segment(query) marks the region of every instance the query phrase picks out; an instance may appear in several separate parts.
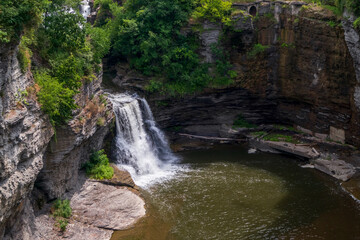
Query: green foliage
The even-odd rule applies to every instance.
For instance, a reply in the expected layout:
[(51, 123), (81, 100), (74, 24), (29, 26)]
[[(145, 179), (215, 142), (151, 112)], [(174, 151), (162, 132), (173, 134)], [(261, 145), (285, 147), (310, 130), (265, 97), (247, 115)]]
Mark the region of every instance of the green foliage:
[(57, 220), (60, 228), (62, 232), (66, 231), (66, 228), (68, 224), (68, 220), (64, 219), (66, 220), (62, 219), (59, 219)]
[(64, 87), (74, 91), (78, 90), (82, 83), (81, 84), (81, 79), (84, 74), (82, 71), (82, 67), (81, 63), (79, 59), (75, 58), (73, 54), (69, 54), (71, 55), (65, 59), (52, 62), (52, 70), (53, 74), (62, 85)]
[(295, 48), (295, 45), (293, 43), (289, 43), (289, 44), (285, 42), (281, 44), (281, 47), (284, 48)]
[(285, 135), (281, 134), (270, 134), (265, 136), (264, 135), (263, 140), (267, 141), (271, 141), (278, 142), (280, 141), (292, 143), (300, 143), (299, 141), (292, 136)]
[(89, 27), (87, 28), (88, 32), (89, 37), (90, 35), (93, 55), (93, 59), (94, 63), (99, 64), (101, 63), (103, 57), (109, 52), (111, 43), (110, 34), (110, 29), (106, 27), (102, 28), (96, 27)]
[(23, 31), (37, 25), (41, 20), (41, 16), (43, 12), (44, 7), (48, 4), (48, 0), (0, 0), (0, 42), (10, 42), (14, 38), (19, 38)]
[[(26, 45), (25, 41), (23, 40), (22, 39), (19, 45), (19, 50), (17, 56), (20, 66), (22, 73), (24, 73), (30, 68), (31, 64), (31, 60), (32, 52)], [(21, 38), (24, 39), (24, 38), (25, 37)]]
[(72, 210), (70, 206), (70, 201), (66, 199), (65, 200), (57, 199), (54, 204), (53, 206), (54, 212), (53, 210), (53, 215), (55, 218), (58, 224), (61, 231), (65, 231), (68, 224), (68, 220), (71, 216), (72, 212)]
[(216, 60), (215, 65), (215, 72), (214, 76), (211, 81), (211, 84), (215, 86), (225, 86), (230, 84), (233, 83), (233, 79), (237, 77), (237, 72), (236, 72), (230, 69), (233, 67), (229, 60), (229, 56), (226, 54), (224, 52), (218, 44), (213, 44), (211, 47), (212, 53), (215, 57)]
[(100, 127), (105, 125), (105, 118), (101, 117), (97, 119), (97, 125), (100, 126)]
[(72, 210), (70, 206), (70, 201), (66, 199), (65, 200), (57, 199), (54, 204), (54, 211), (53, 215), (56, 217), (70, 218), (71, 214), (72, 214)]
[(356, 19), (353, 24), (354, 28), (360, 29), (360, 17)]
[(198, 0), (197, 4), (198, 6), (193, 13), (193, 18), (197, 19), (202, 20), (206, 19), (213, 22), (217, 22), (219, 21), (223, 23), (228, 24), (231, 22), (230, 15), (231, 17), (231, 10), (232, 3), (231, 1), (223, 0)]
[(266, 134), (268, 133), (264, 131), (258, 131), (256, 132), (252, 132), (251, 135), (257, 138), (260, 137), (261, 137)]
[(113, 176), (114, 172), (113, 168), (109, 165), (109, 161), (103, 149), (98, 151), (93, 153), (90, 157), (90, 161), (86, 162), (84, 165), (87, 175), (92, 178), (97, 179), (111, 179)]
[(241, 115), (238, 115), (236, 120), (235, 120), (233, 124), (233, 128), (253, 128), (257, 127), (257, 125), (250, 123), (244, 119), (245, 118)]
[(45, 47), (48, 52), (51, 53), (60, 49), (63, 51), (74, 52), (79, 49), (83, 48), (85, 43), (85, 28), (81, 26), (84, 25), (84, 19), (80, 13), (76, 11), (72, 12), (64, 11), (64, 6), (53, 3), (46, 8), (46, 13), (42, 24), (39, 29), (39, 33), (40, 41), (43, 47)]
[(263, 45), (259, 43), (253, 46), (252, 50), (247, 53), (248, 57), (252, 58), (256, 56), (261, 53), (265, 52), (269, 47), (270, 46)]
[(328, 21), (327, 23), (329, 26), (333, 28), (337, 26), (338, 24), (336, 22), (332, 21)]
[[(125, 58), (129, 61), (131, 66), (140, 71), (144, 74), (153, 77), (146, 89), (151, 92), (158, 92), (173, 96), (197, 92), (212, 83), (224, 84), (229, 78), (225, 75), (223, 79), (217, 78), (212, 78), (209, 74), (209, 65), (201, 63), (198, 55), (196, 52), (199, 44), (196, 36), (189, 34), (185, 36), (180, 33), (180, 29), (188, 20), (197, 3), (200, 8), (200, 3), (193, 0), (129, 0), (121, 7), (112, 5), (111, 9), (114, 17), (109, 23), (111, 27), (111, 37), (113, 41), (113, 55), (118, 57)], [(218, 70), (227, 69), (229, 65), (223, 66), (217, 63)], [(234, 76), (234, 72), (230, 72), (231, 76)]]
[(41, 109), (48, 115), (53, 126), (57, 126), (63, 124), (72, 117), (72, 110), (77, 108), (73, 98), (76, 92), (68, 88), (64, 87), (64, 83), (59, 82), (59, 80), (55, 77), (53, 77), (47, 72), (44, 71), (35, 73), (35, 81), (41, 88), (37, 95), (39, 101), (41, 105)]

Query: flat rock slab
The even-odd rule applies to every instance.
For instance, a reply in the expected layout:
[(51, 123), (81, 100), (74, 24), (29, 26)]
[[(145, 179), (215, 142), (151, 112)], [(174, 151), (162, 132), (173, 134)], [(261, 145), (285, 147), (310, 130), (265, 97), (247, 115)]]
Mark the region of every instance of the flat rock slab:
[(314, 165), (315, 169), (319, 170), (340, 180), (345, 181), (349, 180), (356, 172), (356, 168), (352, 165), (342, 160), (332, 160), (320, 159), (316, 159), (312, 161), (313, 166)]
[(299, 145), (291, 143), (285, 142), (281, 142), (265, 141), (266, 144), (270, 147), (276, 150), (284, 152), (298, 156), (309, 159), (313, 159), (319, 157), (319, 153), (315, 152), (311, 147), (307, 146)]
[(84, 184), (80, 191), (74, 194), (70, 201), (71, 206), (73, 210), (73, 217), (80, 222), (100, 228), (115, 230), (123, 230), (130, 227), (132, 225), (139, 219), (145, 215), (146, 211), (144, 206), (145, 204), (143, 200), (139, 196), (127, 189), (92, 181), (87, 180)]

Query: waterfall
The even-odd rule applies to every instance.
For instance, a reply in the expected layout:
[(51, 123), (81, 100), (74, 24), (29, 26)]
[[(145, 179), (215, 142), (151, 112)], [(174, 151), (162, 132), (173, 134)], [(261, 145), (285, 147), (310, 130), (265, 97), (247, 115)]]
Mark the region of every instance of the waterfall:
[(91, 9), (89, 4), (89, 0), (82, 0), (81, 2), (80, 9), (80, 13), (85, 19), (86, 21), (87, 19), (87, 18), (90, 14)]
[(113, 110), (116, 117), (116, 136), (114, 141), (115, 145), (113, 152), (118, 165), (129, 171), (137, 185), (143, 186), (155, 180), (173, 174), (173, 164), (177, 159), (170, 149), (166, 138), (161, 130), (157, 126), (150, 108), (146, 100), (135, 95), (121, 94), (117, 95), (110, 95), (109, 98), (113, 105)]

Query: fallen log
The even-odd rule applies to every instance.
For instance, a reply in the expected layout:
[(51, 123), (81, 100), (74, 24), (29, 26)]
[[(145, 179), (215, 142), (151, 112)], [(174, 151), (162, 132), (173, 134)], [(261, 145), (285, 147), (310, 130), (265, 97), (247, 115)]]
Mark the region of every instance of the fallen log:
[(201, 139), (208, 140), (225, 141), (232, 141), (243, 142), (247, 141), (247, 139), (243, 139), (227, 138), (215, 137), (205, 136), (193, 135), (191, 134), (179, 133), (180, 136), (185, 136), (185, 137)]

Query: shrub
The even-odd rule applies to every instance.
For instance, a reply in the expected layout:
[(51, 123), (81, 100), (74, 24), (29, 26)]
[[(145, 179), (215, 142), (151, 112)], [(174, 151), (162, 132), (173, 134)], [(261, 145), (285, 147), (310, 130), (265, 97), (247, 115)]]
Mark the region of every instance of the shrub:
[(72, 210), (70, 206), (70, 201), (66, 199), (65, 200), (57, 199), (54, 204), (53, 207), (53, 215), (61, 231), (65, 231), (68, 224), (68, 220), (71, 216), (72, 212)]
[(70, 201), (66, 199), (65, 200), (57, 199), (54, 204), (54, 212), (53, 214), (55, 217), (70, 218), (71, 214), (72, 214), (72, 210), (70, 206)]
[(258, 127), (254, 124), (250, 123), (246, 121), (242, 115), (238, 115), (237, 119), (235, 120), (233, 124), (233, 128), (253, 128)]
[(270, 134), (263, 137), (265, 138), (262, 138), (266, 141), (271, 141), (278, 142), (280, 141), (292, 143), (300, 143), (299, 141), (292, 136), (285, 135), (281, 134)]
[(331, 27), (333, 28), (337, 26), (337, 23), (333, 21), (328, 21), (327, 24)]
[(356, 19), (353, 24), (354, 28), (358, 28), (359, 30), (360, 26), (360, 17)]
[(40, 86), (40, 90), (37, 95), (38, 96), (38, 100), (41, 105), (41, 109), (48, 115), (53, 126), (57, 126), (63, 124), (72, 117), (72, 110), (77, 108), (73, 98), (76, 93), (72, 90), (64, 87), (64, 83), (60, 83), (56, 77), (52, 77), (48, 72), (42, 71), (44, 72), (38, 72), (34, 75), (36, 83)]
[(247, 53), (248, 57), (252, 58), (256, 56), (261, 53), (263, 53), (267, 48), (268, 50), (269, 46), (263, 45), (259, 43), (253, 46), (252, 50)]
[(28, 37), (23, 36), (19, 45), (19, 49), (17, 55), (17, 56), (22, 73), (24, 73), (29, 69), (31, 65), (31, 61), (32, 51), (27, 47), (27, 43), (31, 41), (27, 38)]
[(114, 171), (112, 167), (110, 166), (108, 158), (104, 152), (104, 150), (100, 150), (98, 151), (93, 153), (90, 157), (90, 161), (86, 162), (84, 165), (87, 175), (92, 178), (97, 179), (110, 179), (113, 177)]
[(68, 220), (59, 219), (58, 222), (59, 226), (62, 232), (63, 230), (63, 232), (66, 231), (66, 228), (68, 224)]
[(47, 0), (1, 0), (0, 3), (0, 42), (9, 42), (13, 39), (19, 38), (23, 31), (37, 25), (41, 20), (41, 16), (43, 12), (44, 8), (48, 2)]
[(198, 2), (198, 6), (193, 13), (193, 17), (196, 19), (206, 19), (210, 21), (215, 22), (220, 21), (226, 24), (230, 24), (231, 9), (232, 3), (231, 1), (223, 0), (199, 0)]
[(97, 125), (100, 126), (100, 127), (105, 125), (105, 118), (101, 117), (97, 119)]

